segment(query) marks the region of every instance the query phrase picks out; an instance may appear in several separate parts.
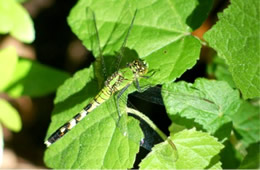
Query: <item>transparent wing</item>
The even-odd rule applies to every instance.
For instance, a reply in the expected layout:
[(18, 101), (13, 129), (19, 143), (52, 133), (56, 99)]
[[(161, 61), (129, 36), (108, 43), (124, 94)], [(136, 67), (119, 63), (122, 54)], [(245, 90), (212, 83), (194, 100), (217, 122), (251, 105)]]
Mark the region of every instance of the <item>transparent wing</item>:
[[(91, 8), (87, 7), (86, 10), (87, 34), (90, 41), (90, 48), (96, 58), (95, 67), (96, 67), (95, 71), (97, 76), (100, 80), (104, 82), (108, 76), (109, 76), (120, 68), (125, 67), (127, 63), (132, 61), (138, 57), (137, 53), (133, 50), (129, 50), (126, 46), (128, 40), (132, 30), (136, 16), (137, 10), (133, 11), (127, 8), (123, 10), (121, 14), (118, 17), (116, 22), (110, 23), (104, 23), (101, 17), (101, 21), (99, 25), (99, 20), (96, 16), (95, 12)], [(103, 25), (110, 25), (109, 30), (105, 30), (106, 32), (102, 29)], [(98, 31), (102, 30), (102, 34)]]
[[(192, 85), (187, 83), (181, 82), (170, 84), (169, 85), (165, 84), (162, 88), (160, 87), (154, 87), (148, 89), (142, 93), (135, 93), (134, 96), (143, 100), (157, 104), (163, 105), (171, 119), (175, 124), (184, 125), (188, 128), (196, 127), (197, 129), (206, 130), (210, 129), (212, 125), (206, 123), (210, 121), (210, 120), (221, 119), (221, 109), (212, 96), (204, 93), (208, 93), (202, 89), (198, 89)], [(195, 116), (199, 114), (201, 116)]]
[(164, 105), (161, 93), (161, 87), (151, 87), (141, 93), (140, 92), (136, 92), (132, 94), (131, 95), (145, 101), (160, 105)]
[(95, 72), (96, 76), (98, 79), (99, 89), (101, 89), (104, 84), (103, 83), (106, 79), (108, 77), (107, 72), (107, 68), (105, 64), (103, 53), (103, 49), (100, 44), (100, 38), (97, 26), (97, 23), (96, 16), (93, 10), (89, 7), (87, 7), (86, 10), (86, 18), (87, 30), (87, 34), (89, 38), (91, 47), (90, 47), (93, 53), (96, 57), (96, 61), (94, 65), (95, 67)]
[[(147, 89), (143, 92), (142, 93), (136, 92), (132, 94), (134, 96), (143, 100), (156, 104), (160, 105), (164, 105), (162, 94), (167, 95), (173, 98), (173, 99), (177, 99), (182, 101), (187, 102), (187, 100), (192, 102), (196, 102), (194, 104), (199, 103), (197, 102), (202, 102), (208, 105), (212, 105), (216, 106), (213, 101), (208, 100), (210, 99), (205, 98), (198, 94), (199, 95), (190, 95), (186, 93), (176, 92), (174, 93), (170, 91), (168, 91), (158, 86), (154, 86), (156, 87), (151, 87)], [(195, 88), (194, 90), (196, 90)]]
[[(136, 9), (132, 18), (132, 20), (128, 29), (126, 33), (125, 39), (124, 40), (120, 49), (120, 51), (117, 56), (118, 57), (117, 60), (119, 60), (115, 63), (117, 63), (117, 67), (115, 68), (119, 69), (121, 64), (121, 62), (125, 53), (126, 49), (127, 40), (128, 40), (130, 34), (133, 27), (137, 12), (137, 11)], [(124, 65), (126, 64), (125, 62)]]

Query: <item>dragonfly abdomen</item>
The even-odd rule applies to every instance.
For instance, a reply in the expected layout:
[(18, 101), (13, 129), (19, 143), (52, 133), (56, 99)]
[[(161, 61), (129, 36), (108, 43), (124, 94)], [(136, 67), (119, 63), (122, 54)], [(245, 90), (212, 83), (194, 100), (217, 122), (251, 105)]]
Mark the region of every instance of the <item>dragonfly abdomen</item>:
[(109, 99), (112, 94), (109, 87), (105, 86), (85, 108), (79, 113), (73, 117), (70, 121), (66, 123), (62, 126), (55, 132), (51, 135), (45, 143), (47, 146), (47, 147), (49, 146), (65, 135), (68, 132), (79, 122), (90, 112), (92, 111), (105, 101)]

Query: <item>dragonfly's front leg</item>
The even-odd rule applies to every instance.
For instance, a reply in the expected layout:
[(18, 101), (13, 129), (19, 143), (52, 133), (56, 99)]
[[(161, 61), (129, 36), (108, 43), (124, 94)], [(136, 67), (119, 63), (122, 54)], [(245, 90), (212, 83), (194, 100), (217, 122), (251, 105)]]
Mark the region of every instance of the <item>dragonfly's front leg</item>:
[(125, 86), (118, 94), (116, 100), (117, 111), (119, 119), (120, 119), (121, 115), (119, 105), (119, 100), (122, 95), (127, 89), (131, 84), (129, 84)]

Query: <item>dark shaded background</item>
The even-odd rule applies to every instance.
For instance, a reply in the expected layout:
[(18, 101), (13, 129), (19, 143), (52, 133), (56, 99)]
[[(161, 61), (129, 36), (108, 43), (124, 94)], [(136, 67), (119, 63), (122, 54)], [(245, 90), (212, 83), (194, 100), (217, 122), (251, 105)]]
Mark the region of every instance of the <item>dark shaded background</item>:
[[(71, 31), (67, 23), (67, 17), (71, 9), (77, 1), (71, 0), (28, 0), (24, 5), (29, 12), (33, 19), (36, 32), (36, 40), (31, 44), (23, 44), (7, 35), (0, 37), (0, 48), (11, 44), (16, 46), (18, 50), (19, 56), (30, 58), (36, 60), (41, 63), (58, 69), (66, 71), (72, 74), (78, 70), (89, 66), (94, 59), (90, 52), (85, 49), (75, 35)], [(46, 168), (43, 161), (43, 157), (45, 146), (43, 143), (48, 126), (50, 122), (50, 118), (53, 107), (53, 101), (55, 94), (50, 95), (38, 98), (32, 98), (25, 96), (17, 99), (13, 99), (3, 94), (1, 94), (15, 106), (21, 115), (23, 127), (21, 132), (15, 134), (4, 127), (5, 148), (4, 153), (3, 168)], [(131, 102), (141, 111), (145, 113), (168, 135), (167, 129), (170, 124), (170, 120), (168, 119), (163, 106), (153, 105), (147, 102), (141, 101), (134, 97), (130, 97)], [(210, 62), (213, 51), (203, 46), (201, 53), (201, 59), (192, 70), (187, 71), (180, 79), (192, 82), (198, 77), (209, 77), (206, 74), (206, 64)], [(209, 17), (200, 28), (196, 30), (193, 34), (201, 38), (204, 32), (208, 30), (216, 21), (216, 14), (224, 9), (229, 4), (228, 0), (215, 0), (213, 8)], [(163, 115), (158, 120), (158, 113)], [(141, 159), (144, 155), (140, 154), (139, 156)]]

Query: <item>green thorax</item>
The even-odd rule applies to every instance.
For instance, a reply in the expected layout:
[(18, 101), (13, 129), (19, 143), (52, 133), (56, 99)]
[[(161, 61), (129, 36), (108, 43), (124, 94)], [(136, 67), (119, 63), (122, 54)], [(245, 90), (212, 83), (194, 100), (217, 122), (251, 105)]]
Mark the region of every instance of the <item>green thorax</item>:
[(144, 76), (148, 71), (148, 65), (143, 61), (139, 59), (137, 59), (127, 65), (127, 67), (121, 69), (114, 73), (106, 80), (105, 85), (110, 91), (111, 93), (111, 95), (116, 92), (121, 90), (125, 87), (130, 84), (134, 81), (140, 77)]

